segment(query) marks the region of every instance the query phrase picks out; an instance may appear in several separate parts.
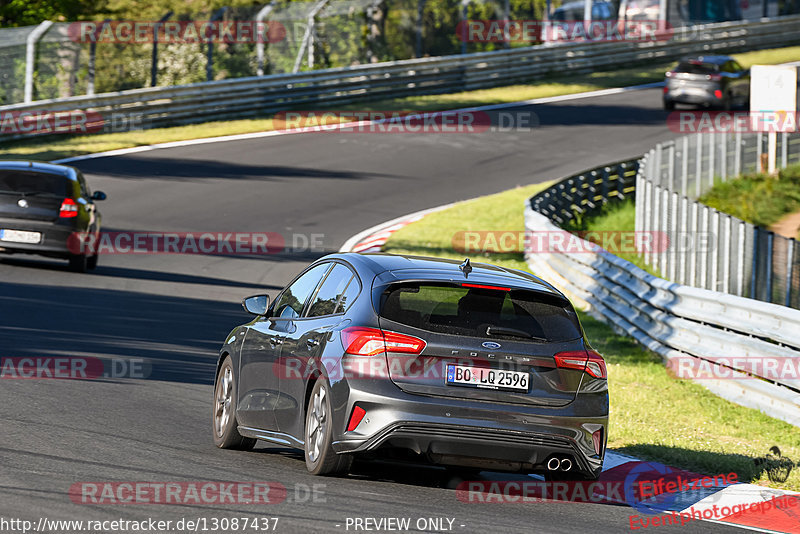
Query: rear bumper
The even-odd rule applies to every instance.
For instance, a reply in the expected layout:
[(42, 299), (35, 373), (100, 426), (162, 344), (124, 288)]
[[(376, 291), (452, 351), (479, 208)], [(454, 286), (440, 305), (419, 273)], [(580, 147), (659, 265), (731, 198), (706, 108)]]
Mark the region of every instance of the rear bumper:
[(42, 237), (39, 243), (22, 243), (0, 240), (0, 252), (9, 253), (19, 253), (36, 254), (54, 257), (65, 258), (69, 257), (68, 239), (76, 230), (72, 224), (64, 225), (57, 222), (41, 221), (31, 221), (15, 219), (0, 219), (0, 229), (27, 231), (40, 233)]
[[(388, 389), (373, 383), (369, 387), (349, 390), (346, 413), (349, 418), (355, 404), (367, 411), (365, 417), (353, 431), (341, 433), (332, 446), (339, 453), (357, 453), (389, 448), (406, 449), (423, 456), (434, 463), (472, 466), (504, 471), (544, 472), (547, 460), (553, 456), (567, 456), (573, 459), (577, 469), (588, 474), (598, 474), (602, 466), (608, 423), (608, 391), (579, 395), (573, 403), (560, 408), (509, 405), (442, 397), (431, 397), (406, 393), (390, 383), (394, 390), (391, 395), (379, 394), (373, 388)], [(592, 433), (599, 429), (603, 430), (603, 442), (599, 454), (595, 451)], [(342, 421), (340, 428), (344, 429), (348, 422)]]
[(723, 99), (715, 97), (714, 92), (720, 88), (690, 88), (686, 89), (678, 88), (671, 88), (662, 96), (666, 102), (671, 102), (687, 104), (702, 104), (713, 105), (721, 103)]

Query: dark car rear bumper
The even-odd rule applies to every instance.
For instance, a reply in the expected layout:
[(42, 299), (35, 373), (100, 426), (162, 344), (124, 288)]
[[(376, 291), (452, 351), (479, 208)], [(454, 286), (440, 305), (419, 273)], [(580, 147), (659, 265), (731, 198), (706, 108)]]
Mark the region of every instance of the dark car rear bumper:
[(14, 219), (0, 219), (0, 229), (40, 232), (42, 236), (40, 243), (22, 243), (0, 240), (0, 252), (11, 253), (21, 253), (36, 254), (64, 258), (69, 257), (68, 239), (76, 230), (71, 224), (63, 225), (56, 222)]
[[(608, 398), (606, 392), (598, 394), (582, 394), (570, 405), (559, 408), (499, 404), (445, 397), (432, 397), (410, 394), (401, 391), (390, 383), (383, 386), (373, 383), (363, 389), (350, 390), (348, 417), (355, 403), (367, 411), (364, 419), (354, 431), (342, 433), (333, 446), (337, 452), (365, 452), (388, 448), (406, 449), (426, 457), (432, 462), (443, 464), (483, 466), (488, 469), (531, 472), (543, 472), (548, 458), (569, 456), (581, 472), (596, 474), (601, 469), (605, 450), (605, 436), (608, 424)], [(603, 444), (599, 454), (594, 449), (592, 432), (603, 428)], [(395, 392), (376, 395), (375, 388), (393, 387)]]

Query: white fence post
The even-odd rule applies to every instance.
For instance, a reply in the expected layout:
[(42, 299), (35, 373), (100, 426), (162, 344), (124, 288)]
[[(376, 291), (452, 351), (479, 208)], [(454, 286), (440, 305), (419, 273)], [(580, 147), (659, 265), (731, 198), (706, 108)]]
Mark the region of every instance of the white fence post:
[(52, 25), (52, 21), (47, 20), (42, 22), (27, 36), (26, 45), (26, 59), (25, 72), (24, 95), (24, 103), (30, 103), (33, 101), (34, 82), (34, 77), (36, 57), (36, 44), (44, 34)]
[[(267, 39), (270, 34), (268, 26), (263, 34), (259, 30), (257, 33), (256, 49), (257, 61), (257, 76), (264, 76), (264, 67), (265, 39)], [(259, 10), (254, 19), (256, 23), (256, 28), (260, 29), (266, 17), (269, 15), (276, 5), (274, 1), (264, 6)]]

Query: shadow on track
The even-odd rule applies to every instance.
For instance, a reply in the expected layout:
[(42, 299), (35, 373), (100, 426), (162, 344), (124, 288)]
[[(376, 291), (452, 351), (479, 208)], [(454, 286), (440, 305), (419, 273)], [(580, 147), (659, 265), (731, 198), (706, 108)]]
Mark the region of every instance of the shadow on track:
[(153, 368), (148, 379), (191, 383), (212, 384), (218, 351), (231, 328), (248, 320), (248, 316), (237, 303), (233, 303), (105, 289), (6, 283), (0, 285), (0, 309), (2, 313), (0, 324), (0, 344), (4, 357), (88, 356), (102, 358), (140, 358), (148, 361)]
[(80, 162), (82, 172), (120, 178), (129, 178), (141, 181), (150, 179), (163, 180), (229, 179), (242, 180), (270, 181), (302, 178), (352, 180), (382, 177), (394, 177), (395, 175), (383, 173), (367, 173), (331, 169), (276, 165), (249, 165), (213, 160), (145, 157), (134, 155), (112, 157)]

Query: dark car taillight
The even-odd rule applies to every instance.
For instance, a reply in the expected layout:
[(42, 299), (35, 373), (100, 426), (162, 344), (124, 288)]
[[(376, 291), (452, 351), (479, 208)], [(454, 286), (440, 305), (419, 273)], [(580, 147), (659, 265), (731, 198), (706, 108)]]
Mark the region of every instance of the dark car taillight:
[(65, 198), (60, 207), (59, 212), (59, 218), (70, 218), (78, 216), (79, 206), (73, 199), (69, 198)]
[(602, 356), (593, 350), (587, 350), (585, 351), (570, 351), (557, 353), (554, 357), (557, 367), (584, 371), (596, 378), (603, 379), (607, 379), (607, 371), (605, 362)]
[(426, 345), (425, 341), (413, 336), (373, 328), (361, 327), (346, 327), (341, 333), (342, 342), (346, 353), (361, 356), (373, 356), (387, 352), (413, 354), (420, 354)]

